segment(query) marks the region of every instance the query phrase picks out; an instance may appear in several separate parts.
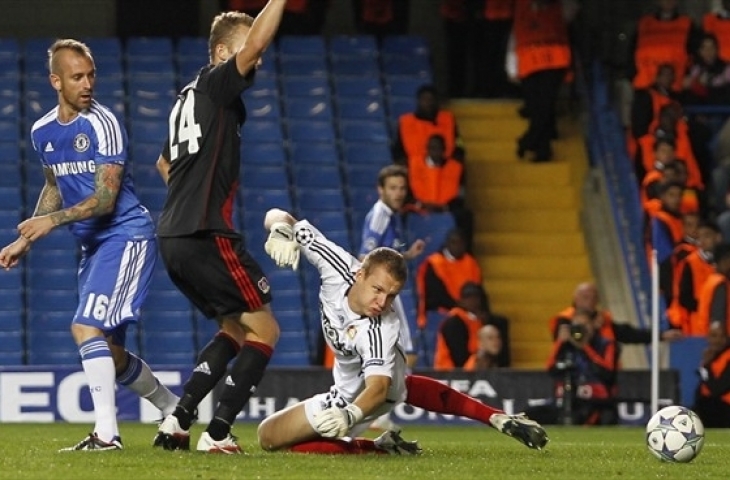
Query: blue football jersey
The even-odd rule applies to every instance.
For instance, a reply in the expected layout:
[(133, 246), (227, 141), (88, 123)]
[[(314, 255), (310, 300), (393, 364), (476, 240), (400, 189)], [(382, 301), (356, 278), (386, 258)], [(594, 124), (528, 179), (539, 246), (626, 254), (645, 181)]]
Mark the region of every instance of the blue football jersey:
[(405, 250), (405, 243), (403, 237), (403, 232), (402, 223), (399, 215), (395, 214), (386, 204), (379, 200), (368, 213), (365, 218), (362, 236), (362, 241), (359, 255), (365, 255), (377, 247), (390, 247), (401, 253)]
[[(95, 190), (94, 178), (96, 166), (107, 164), (127, 165), (127, 138), (126, 131), (109, 109), (93, 100), (91, 107), (66, 124), (58, 120), (58, 106), (34, 123), (31, 132), (32, 146), (38, 154), (44, 167), (51, 168), (54, 172), (64, 208), (72, 206), (91, 196)], [(148, 210), (140, 202), (136, 195), (129, 170), (125, 167), (125, 173), (118, 195), (114, 213), (69, 224), (70, 231), (85, 245), (89, 246), (111, 238), (122, 240), (138, 240), (154, 238), (154, 226)]]

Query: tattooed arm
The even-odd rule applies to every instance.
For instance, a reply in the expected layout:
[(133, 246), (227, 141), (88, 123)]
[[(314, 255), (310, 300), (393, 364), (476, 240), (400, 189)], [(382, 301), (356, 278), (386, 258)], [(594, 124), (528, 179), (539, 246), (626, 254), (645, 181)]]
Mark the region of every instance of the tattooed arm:
[(60, 210), (62, 205), (62, 201), (54, 173), (52, 169), (44, 166), (43, 171), (45, 179), (45, 184), (41, 190), (33, 216), (41, 216)]
[[(109, 214), (114, 211), (118, 194), (124, 173), (124, 165), (105, 164), (97, 166), (95, 177), (95, 192), (85, 199), (75, 205), (59, 210), (60, 204), (60, 193), (58, 197), (58, 203), (54, 203), (53, 189), (45, 193), (49, 184), (47, 173), (46, 180), (46, 185), (43, 190), (34, 217), (26, 220), (17, 226), (21, 237), (32, 242), (46, 235), (57, 226), (80, 221)], [(46, 213), (45, 208), (49, 209), (54, 206), (58, 208)], [(58, 195), (58, 189), (56, 185), (55, 190)]]

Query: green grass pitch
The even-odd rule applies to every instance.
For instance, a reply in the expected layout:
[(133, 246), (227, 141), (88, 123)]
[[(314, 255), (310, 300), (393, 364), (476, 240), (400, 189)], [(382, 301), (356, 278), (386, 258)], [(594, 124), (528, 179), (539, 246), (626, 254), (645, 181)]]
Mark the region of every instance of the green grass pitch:
[[(0, 479), (69, 479), (104, 480), (185, 479), (208, 480), (247, 479), (386, 479), (390, 480), (413, 479), (524, 479), (529, 480), (604, 479), (681, 479), (730, 478), (730, 430), (711, 430), (707, 432), (704, 450), (691, 464), (669, 464), (660, 462), (646, 450), (643, 429), (624, 427), (552, 427), (548, 429), (551, 440), (544, 452), (534, 451), (485, 426), (445, 427), (407, 426), (402, 433), (405, 439), (419, 439), (425, 452), (419, 457), (404, 457), (377, 455), (355, 456), (330, 456), (262, 452), (255, 443), (255, 425), (239, 423), (234, 430), (247, 454), (234, 456), (207, 455), (194, 452), (168, 452), (151, 448), (151, 440), (155, 431), (155, 425), (125, 423), (120, 425), (125, 446), (124, 451), (106, 452), (56, 452), (59, 448), (70, 446), (83, 437), (90, 427), (83, 425), (55, 424), (0, 424)], [(196, 442), (202, 426), (194, 426), (192, 443)]]

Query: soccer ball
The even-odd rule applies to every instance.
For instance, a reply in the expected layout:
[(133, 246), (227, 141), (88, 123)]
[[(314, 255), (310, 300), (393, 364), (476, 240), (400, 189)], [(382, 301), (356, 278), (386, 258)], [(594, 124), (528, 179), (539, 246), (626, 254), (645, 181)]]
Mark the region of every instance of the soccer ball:
[(649, 421), (646, 428), (646, 441), (650, 452), (662, 461), (686, 463), (694, 459), (700, 452), (704, 443), (704, 426), (696, 413), (682, 406), (668, 406), (658, 411)]

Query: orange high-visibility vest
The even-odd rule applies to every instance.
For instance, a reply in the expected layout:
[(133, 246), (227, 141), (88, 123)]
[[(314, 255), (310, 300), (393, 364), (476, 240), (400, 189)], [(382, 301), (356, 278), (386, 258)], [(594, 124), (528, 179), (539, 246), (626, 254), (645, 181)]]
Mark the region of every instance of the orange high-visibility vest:
[(643, 15), (639, 21), (637, 29), (637, 37), (635, 57), (637, 72), (633, 80), (634, 88), (647, 88), (655, 82), (658, 66), (665, 63), (673, 66), (676, 79), (672, 89), (679, 91), (682, 87), (682, 82), (689, 59), (685, 48), (692, 24), (691, 18), (683, 14), (672, 20), (658, 20), (655, 15)]
[[(726, 348), (714, 359), (712, 361), (709, 366), (713, 378), (718, 378), (726, 371), (730, 362), (730, 348)], [(700, 395), (707, 397), (711, 397), (711, 392), (705, 383), (700, 383)], [(724, 403), (730, 404), (730, 392), (726, 392), (719, 397)]]
[(650, 87), (645, 91), (649, 92), (652, 103), (652, 120), (647, 129), (648, 132), (653, 132), (659, 127), (659, 118), (662, 108), (673, 103), (678, 103), (672, 98), (662, 93), (654, 87)]
[(703, 29), (705, 32), (713, 34), (717, 39), (719, 48), (718, 55), (720, 59), (726, 62), (730, 62), (730, 18), (724, 18), (712, 13), (707, 13), (703, 18)]
[(466, 21), (466, 9), (465, 0), (442, 0), (440, 8), (440, 13), (443, 18), (455, 22)]
[(684, 324), (688, 321), (689, 314), (683, 306), (677, 301), (677, 297), (681, 280), (681, 276), (684, 266), (684, 262), (687, 257), (698, 249), (698, 246), (685, 242), (681, 242), (674, 249), (670, 257), (672, 277), (671, 292), (671, 298), (670, 303), (666, 310), (668, 320), (672, 328), (682, 329)]
[(485, 0), (484, 17), (488, 20), (496, 21), (499, 20), (508, 20), (513, 18), (515, 5), (514, 4), (515, 0)]
[(364, 22), (372, 24), (383, 25), (387, 24), (393, 21), (394, 17), (392, 2), (392, 0), (363, 0), (362, 5), (361, 17)]
[(684, 237), (684, 227), (681, 218), (675, 216), (664, 210), (660, 210), (652, 216), (663, 222), (669, 229), (673, 243), (676, 246)]
[[(601, 328), (598, 332), (599, 335), (606, 339), (615, 340), (615, 334), (612, 326), (613, 320), (611, 313), (606, 310), (601, 310), (597, 313), (602, 317), (602, 324)], [(575, 307), (571, 306), (566, 308), (551, 318), (548, 323), (551, 334), (555, 337), (557, 335), (557, 331), (560, 319), (566, 319), (571, 321), (575, 313)]]
[[(449, 311), (447, 318), (454, 317), (458, 317), (464, 324), (467, 328), (468, 333), (467, 346), (469, 353), (474, 354), (478, 348), (478, 332), (482, 325), (480, 320), (469, 314), (469, 312), (459, 307), (455, 307)], [(433, 368), (436, 370), (451, 370), (456, 368), (451, 356), (451, 353), (439, 327), (434, 355), (434, 361)]]
[[(690, 326), (688, 335), (697, 336), (706, 336), (709, 330), (709, 326), (712, 319), (710, 317), (712, 301), (716, 290), (721, 284), (725, 283), (728, 296), (730, 296), (730, 283), (726, 277), (719, 273), (715, 272), (708, 277), (702, 287), (699, 297), (698, 314), (695, 321)], [(726, 332), (730, 324), (730, 317), (726, 321)], [(730, 308), (730, 298), (726, 298), (726, 305)], [(726, 310), (730, 313), (730, 309)]]
[(434, 122), (417, 118), (414, 113), (409, 113), (402, 115), (399, 119), (399, 133), (407, 157), (421, 157), (425, 158), (428, 155), (427, 150), (427, 142), (430, 137), (437, 134), (443, 136), (446, 146), (446, 156), (449, 157), (453, 156), (456, 140), (455, 135), (456, 121), (452, 112), (440, 109)]
[[(687, 311), (679, 305), (679, 297), (683, 295), (679, 290), (681, 283), (681, 278), (678, 278), (675, 284), (676, 289), (674, 293), (672, 303), (677, 303), (677, 306), (670, 307), (676, 312), (682, 315), (674, 321), (678, 320), (684, 334), (688, 336), (697, 336), (706, 334), (709, 327), (709, 305), (707, 312), (700, 313), (699, 303), (703, 288), (709, 277), (715, 273), (713, 265), (706, 262), (700, 255), (699, 249), (688, 255), (683, 262), (683, 267), (691, 269), (693, 282), (692, 289), (692, 295), (697, 300), (698, 304), (697, 310), (693, 312)], [(681, 277), (681, 270), (678, 275)]]
[(427, 269), (430, 265), (434, 273), (442, 282), (448, 294), (455, 302), (459, 301), (462, 286), (467, 282), (482, 283), (481, 269), (473, 256), (467, 253), (461, 259), (447, 259), (442, 252), (435, 252), (425, 259), (418, 269), (416, 277), (416, 285), (418, 296), (418, 328), (426, 328), (426, 309), (425, 305), (426, 285), (425, 278)]
[(569, 44), (567, 28), (562, 15), (562, 8), (559, 2), (549, 4), (539, 9), (534, 9), (532, 0), (516, 0), (513, 28), (515, 39), (515, 48), (518, 59), (518, 77), (522, 79), (539, 71), (557, 69), (568, 69), (571, 64), (571, 52)]
[(408, 161), (408, 169), (409, 185), (415, 199), (419, 202), (445, 206), (459, 195), (463, 166), (460, 162), (450, 158), (441, 166), (429, 166), (424, 157), (410, 157)]

